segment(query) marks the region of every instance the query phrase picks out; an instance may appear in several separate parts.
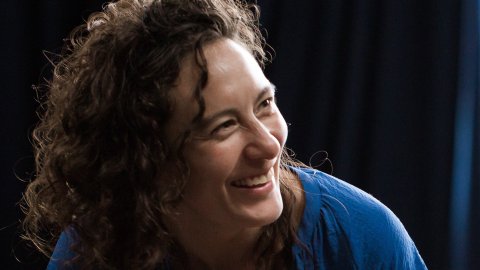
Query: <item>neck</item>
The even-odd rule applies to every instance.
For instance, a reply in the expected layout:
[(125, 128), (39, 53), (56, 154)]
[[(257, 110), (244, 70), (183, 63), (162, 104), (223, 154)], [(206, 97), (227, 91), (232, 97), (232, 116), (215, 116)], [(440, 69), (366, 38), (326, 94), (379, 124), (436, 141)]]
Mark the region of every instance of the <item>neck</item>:
[(202, 227), (202, 223), (191, 221), (185, 221), (180, 217), (174, 221), (169, 222), (174, 230), (176, 240), (183, 250), (188, 261), (188, 269), (254, 269), (256, 259), (255, 254), (255, 246), (261, 233), (262, 228), (247, 228), (236, 230), (231, 229), (227, 230), (220, 228), (220, 226), (212, 226), (212, 223)]

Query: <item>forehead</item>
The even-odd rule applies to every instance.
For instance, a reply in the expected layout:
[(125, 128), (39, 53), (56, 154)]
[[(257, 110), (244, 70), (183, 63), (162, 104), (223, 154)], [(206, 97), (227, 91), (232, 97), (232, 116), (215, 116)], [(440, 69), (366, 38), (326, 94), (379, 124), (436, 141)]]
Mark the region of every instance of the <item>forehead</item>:
[[(220, 39), (206, 45), (202, 49), (205, 57), (208, 74), (208, 81), (202, 92), (203, 94), (208, 95), (214, 92), (219, 93), (234, 87), (239, 88), (244, 85), (261, 87), (257, 83), (265, 84), (269, 84), (268, 80), (264, 77), (263, 72), (251, 53), (246, 50), (242, 45), (230, 39)], [(199, 82), (200, 70), (196, 62), (195, 57), (200, 58), (199, 56), (195, 56), (193, 52), (186, 56), (182, 62), (174, 93), (175, 96), (183, 100), (187, 99), (194, 100), (194, 90)], [(264, 80), (260, 83), (259, 78)]]

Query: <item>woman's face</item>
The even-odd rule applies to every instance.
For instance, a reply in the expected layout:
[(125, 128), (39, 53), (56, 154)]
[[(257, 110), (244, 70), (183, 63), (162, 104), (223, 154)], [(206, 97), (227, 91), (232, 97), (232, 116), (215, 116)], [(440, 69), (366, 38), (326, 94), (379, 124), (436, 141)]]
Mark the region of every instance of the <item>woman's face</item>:
[(184, 146), (184, 156), (190, 169), (190, 173), (182, 201), (178, 207), (179, 219), (189, 223), (208, 226), (217, 230), (225, 229), (230, 230), (259, 227), (272, 223), (280, 216), (283, 206), (279, 185), (279, 168), (280, 156), (287, 137), (287, 126), (275, 103), (273, 85), (267, 80), (258, 64), (249, 52), (232, 40), (221, 39), (203, 47), (208, 69), (208, 82), (202, 93), (205, 103), (205, 112), (201, 120), (192, 126), (192, 120), (198, 112), (198, 104), (193, 95), (193, 90), (197, 84), (199, 72), (191, 56), (183, 62), (174, 96), (175, 102), (175, 112), (167, 127), (168, 138), (173, 140), (182, 134), (188, 127), (192, 127), (192, 137)]

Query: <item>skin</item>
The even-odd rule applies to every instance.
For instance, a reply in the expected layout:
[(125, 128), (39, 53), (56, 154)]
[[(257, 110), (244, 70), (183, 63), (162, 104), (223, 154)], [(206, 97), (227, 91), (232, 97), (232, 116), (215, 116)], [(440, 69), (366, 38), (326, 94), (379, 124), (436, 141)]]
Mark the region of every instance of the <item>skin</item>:
[[(255, 260), (254, 247), (263, 227), (277, 220), (283, 210), (283, 206), (279, 185), (279, 163), (281, 152), (287, 138), (287, 126), (274, 101), (274, 89), (251, 54), (236, 42), (228, 39), (220, 39), (203, 47), (207, 63), (208, 81), (202, 92), (206, 106), (204, 118), (192, 128), (192, 138), (185, 146), (184, 155), (191, 171), (184, 194), (184, 198), (177, 208), (178, 215), (168, 220), (167, 224), (188, 255), (191, 269), (253, 269)], [(192, 120), (198, 111), (198, 105), (192, 93), (198, 79), (198, 69), (191, 55), (184, 60), (174, 94), (176, 109), (172, 118), (167, 127), (167, 136), (173, 143), (186, 129), (191, 127)], [(246, 188), (245, 181), (263, 175), (267, 177), (261, 185)]]

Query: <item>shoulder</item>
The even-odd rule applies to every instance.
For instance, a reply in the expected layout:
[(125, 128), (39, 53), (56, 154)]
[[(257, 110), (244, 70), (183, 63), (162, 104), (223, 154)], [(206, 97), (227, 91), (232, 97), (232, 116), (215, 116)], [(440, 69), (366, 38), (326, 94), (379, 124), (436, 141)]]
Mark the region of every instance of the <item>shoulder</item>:
[[(413, 242), (402, 224), (392, 211), (379, 201), (369, 194), (350, 184), (320, 171), (308, 168), (294, 168), (304, 188), (305, 200), (305, 207), (304, 214), (299, 231), (299, 237), (301, 241), (309, 241), (312, 248), (317, 248), (321, 250), (330, 249), (330, 253), (339, 252), (334, 257), (350, 260), (357, 269), (366, 269), (379, 266), (387, 268), (425, 269), (424, 264)], [(314, 243), (320, 240), (324, 243)], [(324, 262), (331, 259), (324, 258)]]
[(397, 222), (399, 220), (388, 208), (375, 198), (366, 192), (346, 182), (335, 177), (314, 169), (308, 168), (299, 168), (295, 170), (303, 186), (306, 204), (306, 212), (312, 211), (314, 212), (329, 211), (333, 211), (336, 217), (343, 221), (347, 222), (357, 221), (363, 223), (373, 220), (376, 222), (383, 220), (384, 221), (392, 219)]

